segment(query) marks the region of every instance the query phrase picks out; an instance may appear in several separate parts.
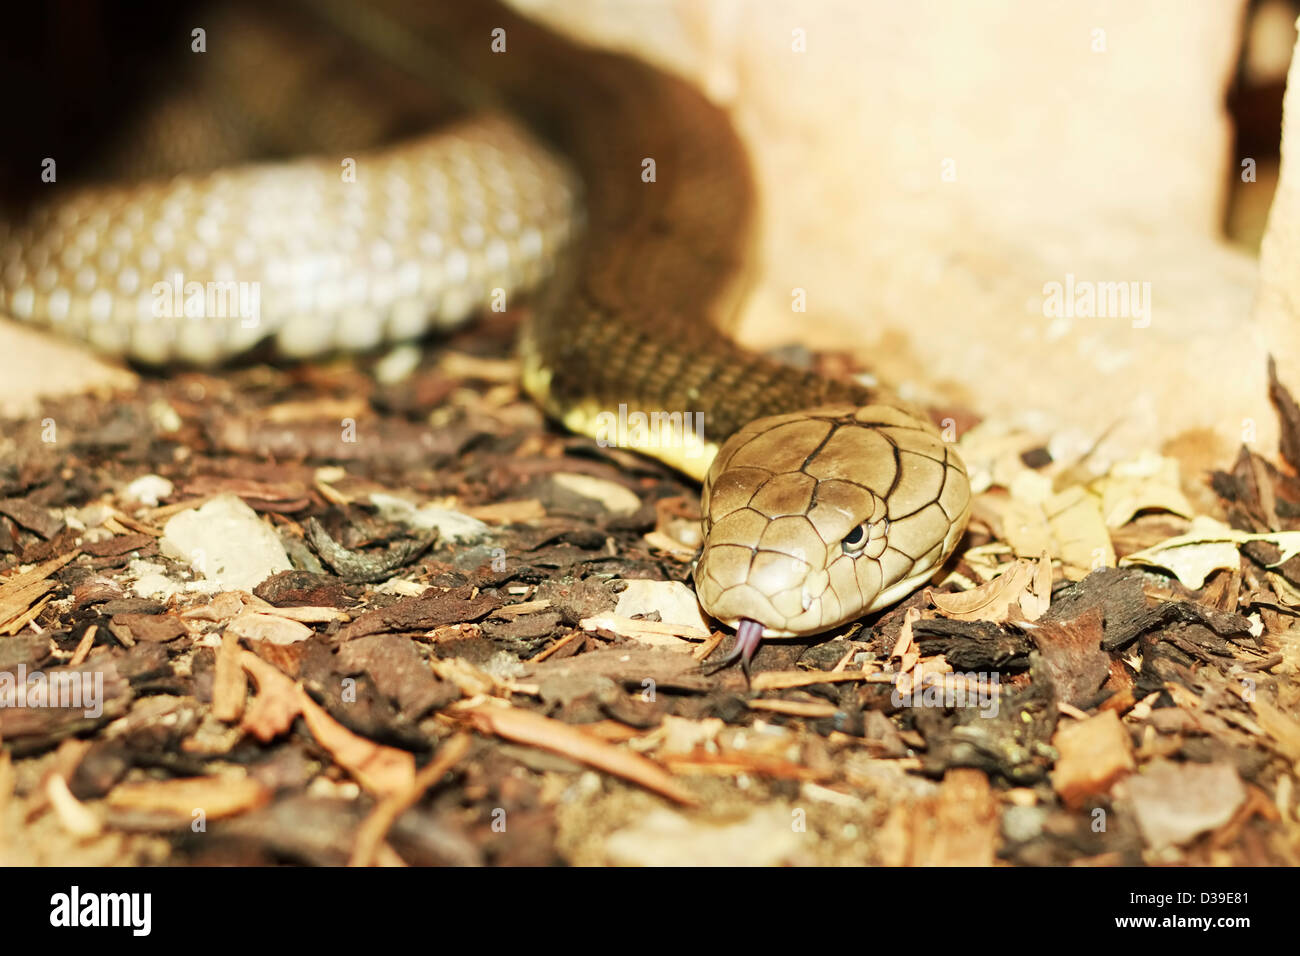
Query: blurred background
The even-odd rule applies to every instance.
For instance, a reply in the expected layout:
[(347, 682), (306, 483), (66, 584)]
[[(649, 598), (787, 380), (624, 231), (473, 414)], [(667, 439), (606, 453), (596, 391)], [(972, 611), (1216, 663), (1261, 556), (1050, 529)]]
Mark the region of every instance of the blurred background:
[(1230, 170), (1230, 193), (1224, 220), (1225, 235), (1249, 249), (1259, 249), (1279, 172), (1283, 95), (1296, 37), (1295, 23), (1300, 14), (1300, 5), (1292, 0), (1253, 0), (1247, 7), (1238, 64), (1227, 92), (1226, 101), (1234, 132), (1233, 156), (1257, 158), (1257, 189), (1247, 187), (1236, 170)]
[[(837, 350), (918, 400), (964, 409), (963, 426), (979, 417), (1050, 436), (1057, 456), (1080, 454), (1106, 436), (1096, 464), (1152, 446), (1206, 468), (1231, 457), (1249, 420), (1261, 445), (1272, 440), (1264, 376), (1266, 354), (1300, 355), (1288, 292), (1261, 297), (1259, 252), (1269, 232), (1300, 232), (1268, 218), (1281, 173), (1282, 106), (1298, 11), (1294, 0), (1248, 0), (1195, 5), (1162, 0), (1045, 5), (1031, 0), (898, 4), (885, 0), (515, 0), (511, 5), (575, 38), (635, 55), (689, 76), (729, 110), (750, 150), (762, 196), (751, 291), (736, 328), (748, 345)], [(159, 174), (175, 167), (361, 146), (409, 134), (456, 112), (455, 96), (385, 76), (383, 63), (366, 63), (359, 87), (356, 50), (303, 15), (304, 3), (110, 3), (103, 0), (57, 0), (9, 10), (3, 63), (10, 136), (0, 160), (0, 198), (12, 205), (31, 195), (42, 157), (58, 156), (61, 180)], [(1074, 280), (1149, 289), (1148, 316), (1052, 316), (1044, 305), (1050, 285)], [(201, 132), (182, 144), (155, 134), (155, 118), (171, 109), (204, 114)], [(241, 40), (239, 23), (250, 15), (274, 24), (275, 45)], [(196, 57), (189, 40), (196, 26), (206, 30), (207, 52)]]

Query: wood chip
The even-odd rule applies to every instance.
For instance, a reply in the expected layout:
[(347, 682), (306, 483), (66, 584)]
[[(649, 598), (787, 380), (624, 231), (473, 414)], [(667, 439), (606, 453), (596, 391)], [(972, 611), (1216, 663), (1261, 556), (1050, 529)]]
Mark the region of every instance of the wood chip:
[(730, 750), (719, 753), (711, 753), (697, 750), (687, 754), (664, 754), (663, 763), (676, 773), (706, 774), (723, 777), (733, 777), (739, 774), (747, 774), (771, 778), (804, 781), (815, 781), (828, 779), (832, 776), (829, 770), (817, 769), (767, 754)]
[(1113, 711), (1104, 711), (1096, 716), (1083, 721), (1062, 723), (1057, 729), (1052, 742), (1060, 754), (1051, 777), (1053, 787), (1069, 807), (1078, 809), (1091, 797), (1106, 793), (1115, 782), (1135, 770), (1131, 741), (1121, 721)]
[(216, 657), (212, 696), (212, 713), (216, 719), (228, 723), (236, 722), (242, 716), (247, 693), (247, 682), (241, 663), (241, 652), (237, 635), (226, 631)]
[(127, 613), (114, 615), (109, 624), (110, 631), (125, 643), (141, 641), (155, 643), (166, 643), (189, 633), (185, 624), (177, 615), (165, 614), (142, 614)]
[(265, 743), (287, 730), (300, 714), (313, 736), (365, 789), (379, 797), (409, 788), (414, 778), (414, 756), (408, 752), (377, 744), (353, 733), (334, 720), (325, 710), (313, 701), (303, 688), (277, 669), (250, 652), (244, 650), (240, 655), (240, 664), (258, 685), (258, 693), (251, 706), (246, 709), (242, 726)]
[(824, 718), (831, 717), (839, 712), (839, 708), (828, 702), (773, 700), (758, 699), (747, 702), (747, 706), (751, 709), (807, 718)]
[(294, 620), (269, 614), (245, 610), (238, 615), (226, 625), (226, 631), (251, 640), (264, 641), (280, 645), (291, 644), (306, 640), (316, 633), (310, 628)]
[(64, 526), (65, 522), (54, 515), (47, 509), (21, 499), (0, 499), (0, 515), (6, 515), (19, 525), (35, 533), (46, 540), (52, 539)]
[(561, 755), (630, 781), (684, 805), (694, 806), (697, 799), (660, 766), (647, 758), (627, 749), (609, 744), (575, 727), (530, 711), (484, 702), (456, 709), (456, 716), (469, 721), (480, 733), (491, 734)]
[(445, 743), (431, 762), (419, 771), (408, 788), (391, 794), (378, 803), (359, 829), (349, 866), (370, 866), (375, 860), (379, 849), (389, 829), (404, 812), (415, 804), (429, 788), (439, 782), (470, 750), (470, 737), (465, 734), (457, 734)]
[(51, 559), (25, 571), (12, 574), (0, 581), (0, 628), (4, 627), (25, 614), (46, 593), (55, 587), (55, 583), (47, 579), (81, 553), (78, 549), (64, 555)]
[(1275, 742), (1277, 749), (1296, 765), (1297, 770), (1300, 770), (1300, 722), (1264, 699), (1258, 697), (1251, 703), (1260, 727)]
[(77, 668), (84, 662), (93, 646), (95, 637), (99, 626), (92, 623), (85, 631), (67, 666), (71, 668)]
[(756, 674), (752, 677), (751, 689), (756, 692), (804, 687), (817, 684), (862, 681), (868, 672), (861, 670), (847, 671), (767, 671)]
[(415, 775), (414, 756), (409, 752), (375, 743), (348, 730), (312, 699), (299, 685), (297, 689), (303, 718), (313, 736), (331, 755), (337, 764), (345, 769), (370, 793), (382, 797), (406, 791), (412, 787)]
[(540, 501), (536, 499), (511, 501), (473, 507), (464, 507), (460, 509), (464, 514), (490, 525), (526, 524), (536, 522), (546, 517), (546, 512)]
[(51, 774), (46, 779), (44, 786), (45, 796), (64, 830), (71, 835), (80, 839), (87, 839), (98, 835), (103, 828), (103, 823), (95, 812), (79, 801), (71, 792), (64, 776), (60, 774)]
[(916, 802), (909, 813), (907, 864), (917, 866), (992, 866), (995, 860), (999, 836), (999, 817), (997, 805), (985, 774), (975, 769), (955, 769), (947, 772), (937, 794)]
[(579, 620), (579, 626), (586, 631), (604, 630), (656, 646), (679, 647), (687, 640), (703, 640), (709, 637), (710, 632), (685, 625), (642, 620), (611, 615), (595, 617)]
[(1235, 768), (1227, 764), (1178, 764), (1165, 760), (1157, 760), (1129, 780), (1126, 786), (1142, 833), (1148, 845), (1156, 849), (1185, 844), (1203, 832), (1216, 829), (1228, 823), (1248, 796)]
[(228, 817), (254, 809), (268, 802), (272, 795), (270, 789), (253, 777), (207, 776), (120, 784), (110, 791), (107, 797), (109, 807), (116, 810), (165, 814), (187, 820), (193, 819), (197, 810), (210, 820)]

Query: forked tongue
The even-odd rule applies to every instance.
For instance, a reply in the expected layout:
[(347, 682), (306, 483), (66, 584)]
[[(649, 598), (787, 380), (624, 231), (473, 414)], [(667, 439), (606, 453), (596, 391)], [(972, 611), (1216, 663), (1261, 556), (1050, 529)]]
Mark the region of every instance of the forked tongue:
[(763, 625), (751, 619), (741, 619), (736, 629), (736, 642), (730, 653), (708, 672), (713, 674), (739, 660), (748, 682), (750, 661), (762, 641)]

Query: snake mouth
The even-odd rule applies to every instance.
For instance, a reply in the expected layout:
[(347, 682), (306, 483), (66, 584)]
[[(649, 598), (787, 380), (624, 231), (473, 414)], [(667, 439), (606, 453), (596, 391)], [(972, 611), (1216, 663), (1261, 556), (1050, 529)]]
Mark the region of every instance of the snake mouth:
[(762, 640), (765, 625), (753, 619), (741, 618), (736, 625), (736, 642), (731, 652), (708, 673), (714, 673), (733, 664), (739, 660), (748, 681), (750, 662)]

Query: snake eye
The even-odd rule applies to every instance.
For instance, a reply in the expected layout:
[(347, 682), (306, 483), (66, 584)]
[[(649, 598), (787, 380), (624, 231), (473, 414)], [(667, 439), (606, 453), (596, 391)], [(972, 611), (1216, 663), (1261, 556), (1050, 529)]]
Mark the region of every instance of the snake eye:
[(872, 559), (878, 559), (886, 549), (890, 522), (882, 517), (877, 520), (868, 519), (849, 531), (840, 542), (843, 553), (855, 559), (863, 554)]

